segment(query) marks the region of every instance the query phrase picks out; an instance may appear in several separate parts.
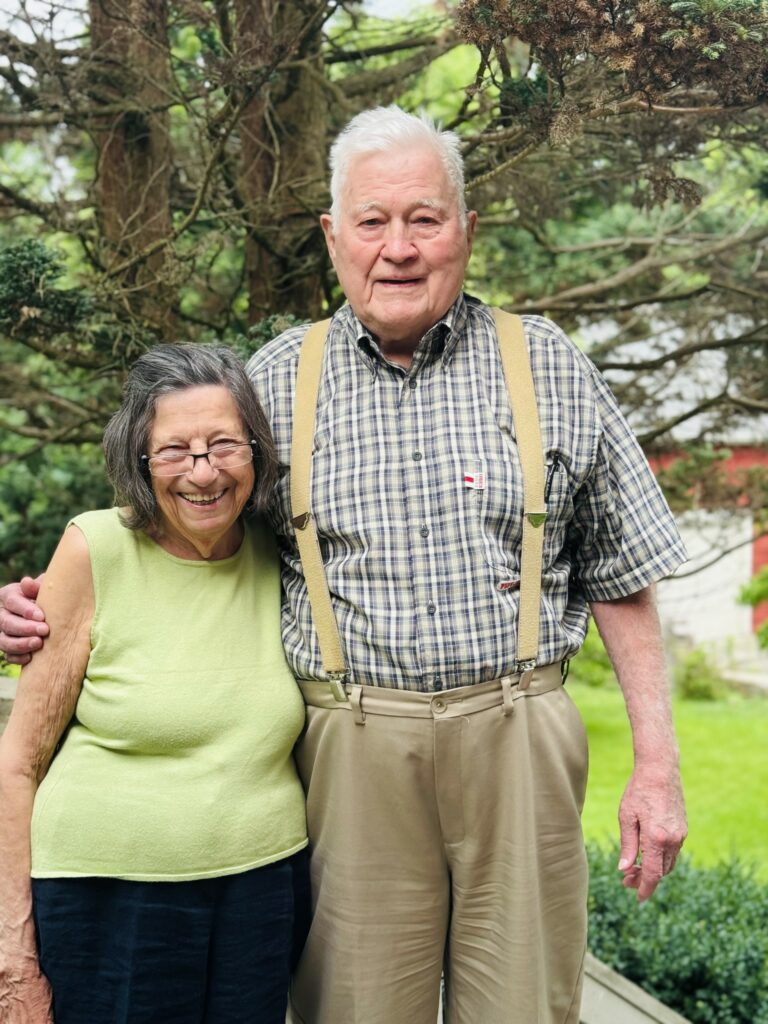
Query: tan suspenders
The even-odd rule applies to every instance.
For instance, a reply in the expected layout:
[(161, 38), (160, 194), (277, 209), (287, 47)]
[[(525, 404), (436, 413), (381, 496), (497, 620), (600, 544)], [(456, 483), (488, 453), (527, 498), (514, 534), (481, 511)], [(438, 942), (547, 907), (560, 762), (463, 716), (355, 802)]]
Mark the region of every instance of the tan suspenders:
[[(501, 358), (512, 410), (524, 486), (524, 508), (518, 624), (516, 673), (520, 674), (519, 688), (526, 689), (533, 675), (538, 649), (540, 597), (544, 526), (546, 515), (544, 458), (535, 393), (521, 318), (494, 308)], [(316, 530), (310, 507), (311, 465), (317, 402), (324, 347), (330, 319), (312, 325), (305, 336), (300, 352), (294, 401), (291, 461), (291, 501), (292, 519), (323, 663), (336, 699), (343, 702), (348, 699), (343, 685), (348, 671), (327, 584)]]

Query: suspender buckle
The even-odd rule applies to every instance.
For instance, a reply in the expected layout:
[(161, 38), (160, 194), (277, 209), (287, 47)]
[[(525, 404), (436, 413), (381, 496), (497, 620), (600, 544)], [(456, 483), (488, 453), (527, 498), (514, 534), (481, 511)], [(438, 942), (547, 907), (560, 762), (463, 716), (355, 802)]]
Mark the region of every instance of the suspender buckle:
[(311, 513), (306, 512), (299, 515), (292, 517), (291, 522), (294, 528), (298, 530), (304, 530), (310, 521)]
[(329, 685), (333, 696), (336, 701), (340, 703), (347, 702), (349, 698), (345, 689), (344, 684), (346, 677), (346, 672), (329, 672)]
[(525, 517), (533, 528), (538, 528), (543, 525), (547, 517), (547, 511), (541, 512), (526, 512)]

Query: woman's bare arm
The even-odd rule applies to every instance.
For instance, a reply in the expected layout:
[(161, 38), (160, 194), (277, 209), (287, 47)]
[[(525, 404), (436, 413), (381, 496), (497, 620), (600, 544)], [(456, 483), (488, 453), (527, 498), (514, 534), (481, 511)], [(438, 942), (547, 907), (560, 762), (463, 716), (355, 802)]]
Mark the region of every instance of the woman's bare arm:
[(47, 1024), (51, 1020), (49, 987), (39, 971), (33, 922), (30, 877), (30, 826), (35, 793), (48, 768), (56, 745), (73, 714), (90, 654), (90, 629), (95, 608), (88, 546), (79, 528), (69, 527), (62, 538), (52, 560), (38, 599), (52, 631), (49, 641), (22, 673), (13, 710), (0, 744), (0, 928), (0, 1019), (11, 1024)]

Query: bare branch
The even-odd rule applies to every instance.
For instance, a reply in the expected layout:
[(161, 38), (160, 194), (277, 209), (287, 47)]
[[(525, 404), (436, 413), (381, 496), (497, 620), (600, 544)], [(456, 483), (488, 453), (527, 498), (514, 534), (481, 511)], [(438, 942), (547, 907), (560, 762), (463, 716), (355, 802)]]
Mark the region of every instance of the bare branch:
[(346, 79), (340, 84), (347, 97), (371, 96), (395, 85), (401, 85), (409, 77), (426, 67), (438, 57), (460, 45), (461, 41), (455, 31), (447, 30), (431, 40), (431, 45), (425, 46), (414, 54), (400, 62), (382, 69), (361, 72)]
[(734, 338), (716, 339), (699, 342), (691, 342), (653, 359), (633, 361), (615, 361), (607, 360), (599, 363), (601, 371), (615, 370), (632, 371), (645, 371), (656, 370), (671, 362), (678, 362), (698, 352), (721, 350), (768, 341), (768, 334), (763, 338), (750, 334)]
[(727, 393), (723, 392), (715, 397), (705, 400), (677, 416), (669, 419), (651, 430), (637, 436), (639, 442), (644, 448), (659, 437), (670, 431), (675, 427), (721, 404), (728, 399)]
[(371, 57), (385, 55), (400, 52), (404, 50), (430, 46), (434, 45), (435, 39), (434, 33), (425, 33), (420, 35), (407, 37), (390, 43), (382, 44), (377, 44), (356, 49), (337, 49), (333, 48), (323, 57), (326, 65), (341, 63), (348, 63), (367, 59)]
[(768, 530), (762, 530), (745, 540), (719, 551), (717, 555), (709, 561), (692, 569), (682, 572), (677, 572), (667, 579), (672, 581), (683, 579), (696, 575), (716, 564), (732, 553), (745, 547), (753, 545), (756, 541), (768, 535)]
[(706, 258), (729, 250), (741, 245), (748, 245), (768, 237), (768, 226), (762, 226), (751, 232), (746, 231), (747, 224), (738, 231), (709, 244), (691, 248), (687, 254), (678, 252), (656, 256), (646, 255), (634, 263), (600, 280), (571, 288), (519, 306), (517, 311), (532, 312), (561, 308), (563, 301), (590, 297), (620, 288), (650, 271), (659, 269), (672, 264), (686, 264), (703, 262)]

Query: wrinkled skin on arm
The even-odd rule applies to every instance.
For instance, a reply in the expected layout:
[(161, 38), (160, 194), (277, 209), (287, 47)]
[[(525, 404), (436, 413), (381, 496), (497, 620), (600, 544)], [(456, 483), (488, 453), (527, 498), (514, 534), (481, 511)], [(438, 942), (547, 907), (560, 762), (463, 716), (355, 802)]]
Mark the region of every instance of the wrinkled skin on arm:
[(86, 541), (78, 529), (70, 526), (59, 544), (39, 594), (40, 606), (50, 624), (51, 638), (22, 672), (14, 708), (0, 743), (0, 865), (0, 1019), (6, 1024), (48, 1024), (52, 1023), (50, 989), (38, 963), (32, 908), (30, 876), (30, 826), (35, 793), (48, 768), (57, 743), (74, 713), (90, 651), (90, 628), (93, 616), (93, 595), (89, 556)]
[(652, 587), (624, 598), (606, 602), (591, 602), (591, 609), (623, 693), (633, 737), (634, 769), (625, 789), (619, 809), (621, 848), (619, 867), (624, 876), (623, 885), (636, 890), (640, 901), (650, 898), (663, 876), (672, 870), (687, 832), (686, 816), (679, 766), (679, 753), (673, 726), (667, 677), (660, 626)]

